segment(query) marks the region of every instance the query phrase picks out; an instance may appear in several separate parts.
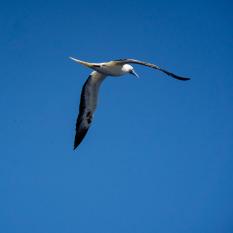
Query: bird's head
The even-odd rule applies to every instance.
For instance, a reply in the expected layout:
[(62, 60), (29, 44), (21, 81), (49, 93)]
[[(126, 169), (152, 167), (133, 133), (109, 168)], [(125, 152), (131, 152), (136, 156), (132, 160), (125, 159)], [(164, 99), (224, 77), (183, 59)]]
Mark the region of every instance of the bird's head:
[(122, 68), (122, 70), (126, 73), (132, 74), (133, 75), (137, 77), (138, 79), (139, 77), (139, 75), (135, 72), (133, 67), (132, 66), (128, 64), (124, 64)]

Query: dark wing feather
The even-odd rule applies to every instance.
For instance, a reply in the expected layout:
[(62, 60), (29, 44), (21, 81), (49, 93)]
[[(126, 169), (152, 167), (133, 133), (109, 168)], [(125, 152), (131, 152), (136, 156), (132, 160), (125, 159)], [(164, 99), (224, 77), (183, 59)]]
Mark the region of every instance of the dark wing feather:
[(165, 70), (154, 64), (149, 63), (133, 59), (119, 59), (117, 60), (112, 61), (114, 62), (124, 64), (125, 64), (129, 63), (142, 65), (150, 67), (154, 69), (160, 70), (162, 72), (176, 79), (184, 81), (189, 80), (190, 80), (190, 78), (184, 77), (179, 76), (175, 74)]
[(104, 80), (105, 76), (95, 71), (88, 77), (88, 78), (83, 86), (81, 94), (81, 96), (79, 108), (79, 112), (78, 117), (76, 123), (76, 131), (74, 143), (74, 149), (76, 149), (80, 143), (81, 143), (87, 132), (90, 126), (92, 121), (93, 115), (95, 111), (97, 103), (98, 93), (99, 87), (102, 81)]

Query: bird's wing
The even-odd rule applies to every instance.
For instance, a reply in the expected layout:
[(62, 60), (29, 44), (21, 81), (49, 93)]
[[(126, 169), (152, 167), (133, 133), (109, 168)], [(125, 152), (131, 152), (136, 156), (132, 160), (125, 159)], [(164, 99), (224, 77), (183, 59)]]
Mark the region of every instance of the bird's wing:
[(74, 149), (78, 148), (77, 147), (81, 142), (85, 136), (91, 124), (94, 112), (97, 106), (98, 92), (100, 85), (105, 78), (106, 76), (96, 71), (93, 71), (89, 76), (82, 88), (81, 97), (79, 108), (79, 112), (78, 117), (76, 123), (76, 131), (74, 145)]
[(176, 79), (184, 81), (189, 80), (190, 80), (190, 78), (184, 77), (183, 77), (176, 75), (175, 74), (163, 69), (158, 66), (157, 65), (145, 62), (133, 59), (120, 59), (118, 60), (114, 60), (113, 62), (120, 64), (127, 64), (129, 63), (142, 65), (150, 67), (158, 70), (161, 71), (166, 74)]

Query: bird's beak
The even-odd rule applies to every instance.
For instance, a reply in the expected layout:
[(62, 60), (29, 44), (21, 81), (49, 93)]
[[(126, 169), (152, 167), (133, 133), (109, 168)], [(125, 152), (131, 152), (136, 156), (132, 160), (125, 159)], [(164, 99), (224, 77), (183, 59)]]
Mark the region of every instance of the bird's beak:
[(89, 68), (92, 68), (92, 64), (91, 63), (79, 60), (72, 57), (69, 57), (70, 59), (76, 62)]
[(138, 79), (139, 77), (139, 75), (133, 70), (131, 70), (130, 73), (131, 74), (137, 77)]

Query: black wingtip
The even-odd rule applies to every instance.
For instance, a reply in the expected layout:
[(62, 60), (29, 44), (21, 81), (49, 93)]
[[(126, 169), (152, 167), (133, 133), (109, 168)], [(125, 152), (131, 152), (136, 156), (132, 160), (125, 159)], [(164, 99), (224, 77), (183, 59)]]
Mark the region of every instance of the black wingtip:
[(77, 140), (77, 136), (76, 135), (73, 147), (74, 152), (75, 151), (81, 142), (80, 140)]
[(175, 78), (182, 81), (187, 81), (192, 79), (190, 78), (183, 77), (177, 76), (175, 76), (177, 77), (173, 77)]
[(77, 138), (75, 138), (74, 146), (73, 147), (74, 152), (80, 144), (82, 140), (77, 140)]
[(88, 128), (83, 128), (83, 129), (76, 132), (74, 143), (74, 150), (80, 145), (88, 130)]
[(178, 80), (185, 81), (187, 81), (191, 79), (192, 78), (183, 77), (176, 75), (175, 74), (170, 72), (163, 69), (160, 69), (161, 71), (170, 76)]

